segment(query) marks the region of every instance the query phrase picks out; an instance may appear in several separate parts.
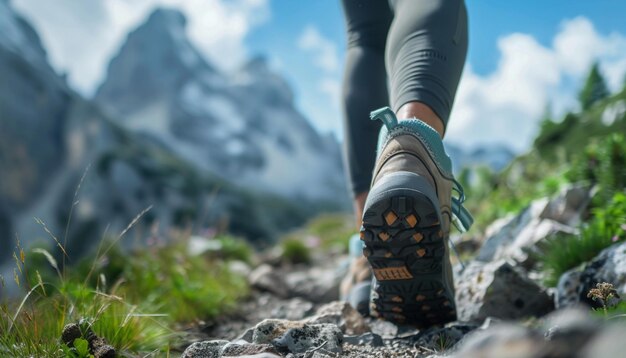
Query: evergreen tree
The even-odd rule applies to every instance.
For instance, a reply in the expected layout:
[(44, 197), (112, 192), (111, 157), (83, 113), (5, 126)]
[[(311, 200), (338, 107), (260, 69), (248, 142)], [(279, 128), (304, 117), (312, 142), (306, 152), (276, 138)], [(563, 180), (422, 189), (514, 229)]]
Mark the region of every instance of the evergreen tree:
[(601, 74), (597, 61), (592, 66), (584, 86), (579, 95), (579, 99), (583, 110), (590, 108), (596, 102), (609, 96), (609, 92), (605, 80)]

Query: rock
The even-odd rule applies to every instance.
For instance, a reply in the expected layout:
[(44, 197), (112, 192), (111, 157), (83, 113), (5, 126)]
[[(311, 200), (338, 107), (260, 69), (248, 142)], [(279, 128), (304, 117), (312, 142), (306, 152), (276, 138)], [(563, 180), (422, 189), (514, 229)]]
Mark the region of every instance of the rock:
[(504, 260), (489, 263), (483, 263), (475, 261), (468, 265), (456, 282), (456, 299), (458, 316), (460, 321), (481, 320), (491, 315), (502, 319), (514, 319), (529, 316), (536, 316), (548, 313), (553, 307), (553, 301), (544, 290), (535, 283), (526, 277), (524, 273), (512, 266)]
[(233, 273), (239, 275), (243, 277), (248, 277), (252, 271), (250, 267), (246, 262), (238, 260), (228, 261), (228, 269)]
[(511, 324), (498, 324), (486, 330), (478, 330), (470, 334), (464, 339), (454, 357), (465, 358), (498, 358), (502, 357), (513, 358), (518, 358), (539, 357), (542, 348), (543, 338), (538, 334), (523, 327)]
[(83, 338), (88, 341), (90, 351), (95, 358), (111, 358), (116, 356), (116, 349), (110, 345), (108, 345), (106, 340), (97, 336), (91, 328), (91, 323), (87, 320), (81, 319), (79, 323), (71, 323), (66, 325), (63, 329), (61, 339), (69, 347), (74, 347), (74, 341), (78, 338)]
[(365, 345), (375, 347), (380, 347), (385, 346), (382, 337), (377, 334), (370, 332), (356, 336), (344, 336), (344, 342), (348, 344), (363, 346)]
[(572, 352), (578, 352), (594, 335), (600, 328), (598, 320), (590, 314), (588, 310), (579, 307), (555, 311), (544, 319), (543, 327), (545, 339), (549, 342), (544, 349), (544, 356), (555, 357), (566, 357), (572, 354)]
[(328, 323), (335, 324), (341, 329), (343, 333), (350, 335), (359, 335), (370, 331), (370, 327), (362, 316), (349, 304), (346, 302), (336, 301), (325, 305), (319, 308), (315, 316), (309, 318), (305, 321), (311, 324)]
[(309, 325), (305, 324), (303, 326), (289, 329), (280, 337), (272, 341), (273, 345), (284, 352), (299, 353), (304, 353), (311, 349), (323, 349), (326, 351), (334, 353), (342, 353), (343, 335), (341, 331), (336, 325), (330, 324), (313, 324)]
[[(587, 310), (577, 308), (557, 311), (544, 318), (541, 325), (540, 329), (533, 329), (509, 323), (497, 323), (484, 330), (480, 329), (468, 335), (461, 343), (455, 357), (471, 358), (476, 357), (496, 358), (503, 357), (551, 357), (558, 358), (581, 357), (580, 352), (586, 350), (589, 342), (593, 339), (596, 332), (600, 331), (600, 326), (598, 320), (592, 317)], [(594, 354), (589, 357), (615, 357), (624, 355), (614, 351), (615, 354)], [(612, 339), (623, 340), (625, 334), (623, 330), (620, 338), (612, 337)], [(603, 341), (605, 345), (610, 344)]]
[(223, 346), (221, 350), (221, 357), (229, 357), (252, 356), (262, 354), (264, 353), (277, 354), (276, 349), (272, 345), (268, 344), (255, 344), (242, 341), (237, 342), (229, 343)]
[(279, 306), (272, 310), (271, 315), (272, 318), (291, 320), (300, 320), (310, 315), (313, 311), (314, 307), (312, 303), (303, 299), (297, 297), (287, 301), (283, 304)]
[(280, 297), (285, 298), (289, 297), (289, 289), (284, 280), (282, 275), (271, 266), (266, 264), (263, 264), (252, 271), (248, 277), (250, 285), (260, 290), (267, 291), (272, 293)]
[(583, 268), (579, 267), (569, 270), (560, 276), (555, 292), (555, 308), (560, 309), (574, 306), (580, 303), (582, 299), (580, 291), (580, 280)]
[(96, 347), (93, 351), (94, 358), (112, 358), (116, 357), (116, 352), (115, 348), (110, 345), (106, 344), (104, 344)]
[(579, 185), (575, 184), (564, 188), (563, 188), (557, 196), (551, 199), (539, 216), (542, 219), (546, 219), (553, 220), (566, 226), (574, 227), (579, 224), (581, 216), (587, 208), (591, 199), (592, 194), (592, 190), (585, 185)]
[(505, 216), (497, 219), (492, 222), (485, 230), (485, 237), (489, 238), (490, 237), (496, 234), (506, 226), (513, 220), (517, 217), (514, 213), (510, 213)]
[(105, 339), (97, 337), (93, 338), (95, 339), (90, 340), (89, 344), (91, 352), (93, 352), (94, 358), (113, 358), (116, 356), (116, 352), (115, 348), (107, 344)]
[(182, 358), (219, 358), (220, 356), (222, 347), (223, 347), (230, 342), (223, 340), (214, 340), (212, 341), (208, 341), (198, 342), (194, 343), (185, 349), (181, 357)]
[[(593, 301), (586, 296), (590, 289), (595, 288), (596, 284), (604, 282), (612, 284), (619, 295), (626, 297), (626, 242), (615, 244), (604, 250), (590, 262), (586, 265), (580, 276), (580, 283), (578, 289), (580, 300), (594, 307), (601, 307), (601, 303)], [(610, 305), (615, 302), (611, 302)]]
[(465, 335), (478, 328), (477, 324), (458, 322), (452, 322), (441, 328), (436, 327), (428, 329), (409, 339), (416, 345), (439, 351), (446, 350), (453, 347), (466, 336)]
[(291, 297), (301, 297), (314, 303), (323, 303), (339, 300), (339, 288), (342, 277), (338, 275), (334, 269), (323, 269), (318, 267), (314, 267), (308, 270), (291, 272), (287, 274), (285, 278), (289, 293)]
[(581, 357), (589, 358), (606, 357), (623, 357), (626, 350), (626, 331), (626, 327), (622, 324), (616, 324), (608, 327), (598, 333), (588, 345), (583, 350)]
[(80, 338), (82, 336), (79, 325), (75, 323), (71, 323), (69, 324), (68, 324), (63, 328), (61, 337), (63, 342), (69, 347), (73, 347), (73, 343), (75, 339)]
[(512, 243), (516, 241), (517, 236), (535, 220), (536, 221), (539, 216), (545, 209), (549, 202), (547, 198), (543, 198), (532, 202), (526, 209), (503, 225), (503, 221), (496, 224), (501, 227), (499, 231), (492, 229), (488, 231), (495, 232), (485, 240), (481, 249), (478, 254), (476, 259), (482, 261), (492, 261), (498, 256), (502, 256), (501, 251), (505, 250)]
[(280, 353), (305, 353), (308, 349), (321, 347), (331, 352), (340, 352), (343, 339), (343, 334), (339, 328), (333, 324), (309, 324), (302, 322), (271, 319), (266, 319), (255, 326), (252, 332), (252, 342), (256, 344), (272, 344)]
[(544, 334), (546, 342), (542, 353), (544, 357), (571, 357), (581, 350), (584, 345), (599, 331), (600, 327), (598, 320), (591, 315), (588, 310), (579, 307), (560, 310), (552, 313), (545, 318), (543, 326)]
[(253, 328), (249, 328), (236, 339), (238, 341), (252, 342), (253, 340), (253, 336), (255, 328), (256, 327), (251, 327)]
[[(288, 330), (292, 328), (299, 328), (303, 326), (303, 322), (274, 319), (266, 319), (256, 325), (252, 330), (252, 343), (261, 344), (269, 343), (273, 340), (283, 335)], [(248, 336), (246, 333), (244, 336)]]
[(493, 223), (487, 230), (487, 237), (477, 257), (481, 261), (492, 261), (507, 258), (522, 262), (528, 259), (527, 251), (534, 250), (536, 244), (547, 237), (557, 233), (574, 234), (578, 231), (574, 227), (578, 225), (581, 216), (585, 211), (589, 203), (591, 195), (591, 190), (583, 186), (571, 186), (563, 189), (560, 194), (551, 199), (544, 198), (533, 201), (526, 209), (512, 219), (504, 218)]
[(379, 335), (384, 339), (393, 338), (397, 336), (400, 329), (393, 323), (388, 321), (376, 319), (377, 320), (371, 320), (369, 323), (372, 333)]

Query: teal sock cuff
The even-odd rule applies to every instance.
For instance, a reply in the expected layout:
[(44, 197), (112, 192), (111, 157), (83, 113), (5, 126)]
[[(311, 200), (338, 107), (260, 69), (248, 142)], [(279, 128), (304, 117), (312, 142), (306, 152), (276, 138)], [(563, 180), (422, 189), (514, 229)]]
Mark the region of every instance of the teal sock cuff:
[(371, 113), (371, 120), (382, 120), (385, 125), (381, 127), (378, 140), (377, 153), (380, 153), (388, 140), (399, 135), (408, 134), (415, 136), (424, 144), (440, 169), (447, 177), (452, 177), (452, 164), (450, 158), (446, 153), (439, 133), (433, 128), (421, 120), (415, 119), (409, 119), (398, 122), (394, 112), (389, 107), (385, 107)]

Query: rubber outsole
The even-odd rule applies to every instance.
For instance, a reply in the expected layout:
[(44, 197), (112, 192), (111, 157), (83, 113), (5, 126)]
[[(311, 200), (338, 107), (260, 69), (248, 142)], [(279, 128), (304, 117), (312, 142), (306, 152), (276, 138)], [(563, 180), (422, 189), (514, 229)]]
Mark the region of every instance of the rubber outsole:
[(440, 220), (438, 203), (433, 203), (432, 197), (414, 189), (396, 188), (385, 190), (368, 204), (365, 210), (360, 234), (365, 246), (362, 252), (368, 260), (375, 278), (370, 299), (370, 314), (398, 323), (426, 327), (443, 324), (456, 320), (456, 312), (453, 287), (448, 287), (444, 270), (445, 242)]

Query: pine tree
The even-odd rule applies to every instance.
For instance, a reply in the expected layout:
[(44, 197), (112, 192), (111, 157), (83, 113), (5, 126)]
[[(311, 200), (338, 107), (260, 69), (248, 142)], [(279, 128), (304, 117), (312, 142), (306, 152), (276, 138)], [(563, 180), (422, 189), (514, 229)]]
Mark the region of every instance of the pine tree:
[(583, 110), (590, 108), (596, 102), (609, 96), (609, 92), (605, 80), (600, 72), (597, 61), (592, 66), (584, 86), (579, 95), (579, 99)]

